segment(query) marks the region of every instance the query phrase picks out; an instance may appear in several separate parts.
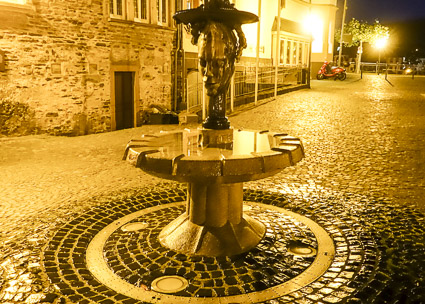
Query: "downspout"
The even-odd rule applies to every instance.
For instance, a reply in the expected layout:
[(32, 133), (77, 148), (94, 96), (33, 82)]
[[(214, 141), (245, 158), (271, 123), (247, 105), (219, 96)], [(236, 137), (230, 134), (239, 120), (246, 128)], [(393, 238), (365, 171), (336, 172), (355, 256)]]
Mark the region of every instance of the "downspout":
[(275, 76), (275, 85), (274, 96), (276, 99), (277, 95), (277, 91), (278, 75), (278, 70), (280, 58), (280, 33), (281, 9), (282, 11), (281, 3), (282, 5), (281, 0), (278, 0), (278, 14), (277, 23), (276, 42), (276, 57)]
[(261, 20), (261, 7), (262, 3), (260, 2), (263, 0), (258, 0), (258, 14), (259, 20), (257, 26), (257, 35), (256, 54), (256, 65), (255, 92), (255, 98), (254, 105), (257, 105), (258, 98), (259, 80), (259, 66), (260, 46), (260, 40)]
[[(182, 51), (182, 25), (180, 24), (178, 25), (177, 26), (177, 34), (176, 32), (177, 38), (176, 45), (177, 47), (175, 52), (174, 61), (174, 96), (172, 110), (177, 111), (178, 88), (178, 60), (180, 55)], [(176, 11), (177, 11), (181, 10), (182, 6), (180, 1), (176, 1)], [(182, 76), (182, 82), (184, 81), (183, 74)]]

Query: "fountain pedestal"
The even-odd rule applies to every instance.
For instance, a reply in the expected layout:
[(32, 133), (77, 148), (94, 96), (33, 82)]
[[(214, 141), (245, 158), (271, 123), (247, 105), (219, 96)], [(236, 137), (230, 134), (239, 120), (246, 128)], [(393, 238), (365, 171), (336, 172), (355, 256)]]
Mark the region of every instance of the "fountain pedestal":
[(163, 245), (176, 251), (192, 255), (227, 256), (238, 254), (254, 248), (261, 240), (265, 232), (264, 224), (243, 213), (243, 182), (264, 178), (272, 175), (302, 159), (304, 155), (302, 145), (299, 139), (283, 134), (273, 133), (266, 131), (219, 130), (198, 129), (164, 133), (129, 142), (124, 158), (148, 173), (164, 178), (188, 183), (188, 191), (186, 212), (166, 226), (160, 234), (159, 239)]
[(159, 235), (159, 239), (162, 244), (179, 252), (195, 255), (220, 256), (228, 256), (238, 254), (249, 250), (255, 247), (261, 240), (265, 232), (265, 226), (260, 222), (248, 216), (243, 214), (243, 202), (242, 183), (230, 184), (223, 184), (217, 183), (209, 185), (205, 185), (196, 183), (190, 183), (189, 186), (187, 204), (187, 211), (163, 229)]

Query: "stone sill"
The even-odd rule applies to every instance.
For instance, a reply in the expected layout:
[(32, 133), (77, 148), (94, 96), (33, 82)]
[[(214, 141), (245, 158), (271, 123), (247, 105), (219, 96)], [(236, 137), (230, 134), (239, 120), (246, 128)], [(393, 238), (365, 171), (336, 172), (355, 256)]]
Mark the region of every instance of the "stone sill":
[(112, 23), (127, 24), (127, 25), (145, 27), (151, 28), (164, 30), (169, 31), (175, 31), (176, 29), (172, 27), (166, 26), (158, 25), (142, 22), (134, 21), (130, 20), (126, 20), (117, 18), (110, 17), (109, 16), (108, 21)]

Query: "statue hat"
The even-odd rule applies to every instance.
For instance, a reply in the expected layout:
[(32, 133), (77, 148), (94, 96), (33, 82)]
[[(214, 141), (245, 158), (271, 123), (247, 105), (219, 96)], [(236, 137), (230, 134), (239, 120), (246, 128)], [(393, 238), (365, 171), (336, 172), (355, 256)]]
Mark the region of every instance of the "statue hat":
[(194, 24), (201, 23), (210, 20), (224, 23), (229, 24), (239, 25), (249, 23), (253, 23), (259, 21), (258, 17), (254, 14), (249, 12), (244, 11), (240, 11), (235, 8), (233, 4), (230, 4), (229, 0), (205, 0), (205, 3), (196, 8), (192, 9), (184, 10), (176, 12), (173, 17), (178, 23), (189, 24), (193, 25)]

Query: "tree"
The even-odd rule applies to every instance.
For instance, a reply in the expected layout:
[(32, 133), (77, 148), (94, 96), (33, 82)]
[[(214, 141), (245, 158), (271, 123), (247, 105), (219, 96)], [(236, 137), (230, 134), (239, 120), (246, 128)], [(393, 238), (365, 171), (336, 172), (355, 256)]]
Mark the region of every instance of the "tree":
[[(363, 43), (368, 43), (374, 45), (379, 41), (382, 41), (382, 39), (389, 39), (389, 27), (380, 24), (378, 20), (373, 24), (371, 25), (366, 22), (361, 22), (353, 18), (349, 23), (344, 25), (344, 34), (351, 35), (352, 39), (348, 42), (344, 41), (342, 42), (348, 47), (355, 46), (359, 46), (358, 58), (357, 67), (357, 72), (361, 71), (360, 70), (361, 57), (363, 48)], [(340, 42), (341, 33), (339, 29), (335, 34), (335, 38), (338, 43)]]

